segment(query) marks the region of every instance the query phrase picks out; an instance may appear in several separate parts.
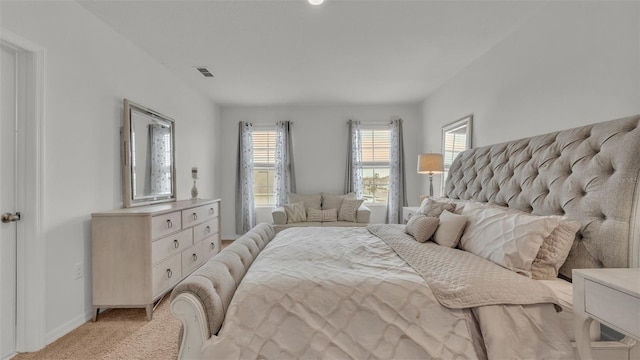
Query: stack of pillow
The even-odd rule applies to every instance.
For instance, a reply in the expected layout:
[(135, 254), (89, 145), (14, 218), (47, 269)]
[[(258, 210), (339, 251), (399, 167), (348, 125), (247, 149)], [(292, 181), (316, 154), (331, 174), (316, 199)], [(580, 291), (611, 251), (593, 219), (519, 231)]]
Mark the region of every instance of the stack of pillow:
[(561, 216), (539, 216), (489, 203), (463, 202), (454, 203), (447, 199), (436, 200), (429, 198), (423, 201), (415, 216), (410, 219), (406, 226), (406, 231), (421, 243), (431, 239), (441, 246), (456, 247), (482, 257), (517, 273), (540, 280), (552, 280), (557, 278), (559, 269), (565, 261), (580, 226), (578, 222), (569, 220)]
[(355, 192), (342, 195), (335, 195), (326, 193), (306, 195), (289, 193), (289, 204), (282, 205), (286, 214), (286, 224), (302, 222), (333, 222), (338, 221), (357, 222), (357, 211), (365, 200), (356, 198)]

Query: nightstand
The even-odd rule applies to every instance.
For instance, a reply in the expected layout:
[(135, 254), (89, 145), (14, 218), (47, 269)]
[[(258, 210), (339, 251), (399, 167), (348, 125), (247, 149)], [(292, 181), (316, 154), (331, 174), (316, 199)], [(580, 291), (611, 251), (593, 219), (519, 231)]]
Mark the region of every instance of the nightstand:
[(409, 221), (410, 218), (414, 216), (419, 208), (420, 207), (403, 207), (403, 220), (405, 224)]
[(640, 268), (625, 268), (623, 269), (587, 269), (573, 270), (573, 302), (574, 324), (576, 342), (579, 355), (582, 360), (592, 360), (592, 355), (589, 337), (589, 328), (591, 321), (595, 320), (619, 332), (640, 341)]

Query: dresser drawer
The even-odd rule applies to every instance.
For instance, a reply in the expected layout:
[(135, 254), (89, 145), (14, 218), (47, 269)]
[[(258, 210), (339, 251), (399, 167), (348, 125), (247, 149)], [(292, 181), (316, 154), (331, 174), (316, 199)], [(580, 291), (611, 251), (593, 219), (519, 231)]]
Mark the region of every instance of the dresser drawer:
[(182, 277), (181, 258), (181, 254), (177, 254), (159, 263), (152, 268), (152, 291), (154, 297), (158, 295), (163, 291), (173, 286), (180, 281)]
[(220, 251), (221, 247), (220, 237), (216, 234), (216, 235), (212, 236), (201, 241), (204, 244), (203, 247), (205, 250), (205, 255), (206, 259), (205, 261), (209, 259), (210, 257), (216, 254)]
[(213, 218), (217, 217), (219, 213), (218, 203), (212, 203), (214, 204), (205, 205), (196, 207), (182, 211), (182, 223), (184, 228), (191, 226), (202, 223)]
[(218, 233), (218, 219), (216, 218), (194, 227), (193, 239), (194, 243), (196, 243), (203, 239)]
[[(585, 279), (585, 311), (590, 314), (636, 337), (640, 337), (640, 322), (638, 320), (640, 313), (640, 298), (628, 294), (587, 279)], [(620, 309), (625, 309), (625, 311), (620, 311)]]
[(183, 250), (193, 245), (192, 229), (187, 229), (176, 234), (155, 240), (152, 244), (152, 263), (154, 264), (176, 253), (179, 253)]
[(152, 217), (152, 230), (151, 228), (152, 239), (156, 239), (179, 231), (182, 229), (181, 218), (181, 212), (174, 212), (171, 213), (155, 216)]
[(201, 242), (197, 243), (189, 249), (182, 251), (182, 271), (185, 276), (194, 270), (208, 259), (207, 252), (208, 254), (207, 247), (208, 243)]

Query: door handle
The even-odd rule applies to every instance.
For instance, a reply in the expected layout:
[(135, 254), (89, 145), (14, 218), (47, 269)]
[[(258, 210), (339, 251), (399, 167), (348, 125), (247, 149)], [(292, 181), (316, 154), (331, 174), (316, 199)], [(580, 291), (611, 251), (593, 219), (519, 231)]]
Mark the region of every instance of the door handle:
[(7, 213), (2, 214), (1, 216), (1, 220), (3, 223), (7, 223), (12, 222), (19, 221), (21, 218), (20, 212), (16, 212), (15, 214)]

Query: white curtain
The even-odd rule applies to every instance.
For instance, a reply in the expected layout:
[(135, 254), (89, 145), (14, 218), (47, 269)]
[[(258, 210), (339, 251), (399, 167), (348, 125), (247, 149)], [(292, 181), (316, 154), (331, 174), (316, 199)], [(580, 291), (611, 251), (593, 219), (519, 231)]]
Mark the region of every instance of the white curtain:
[(236, 194), (236, 234), (244, 234), (255, 225), (253, 182), (253, 124), (245, 122), (239, 122), (238, 152), (237, 165)]
[(405, 171), (405, 163), (403, 145), (403, 134), (402, 119), (392, 120), (390, 127), (390, 165), (389, 188), (387, 210), (387, 223), (394, 224), (400, 223), (403, 218), (402, 214), (403, 206), (407, 206)]
[(149, 153), (150, 158), (149, 177), (149, 189), (145, 188), (145, 194), (171, 194), (171, 147), (170, 136), (171, 128), (158, 124), (150, 124), (148, 132), (149, 139), (148, 141), (150, 150)]
[(349, 128), (347, 163), (345, 187), (345, 193), (354, 192), (357, 198), (359, 199), (363, 198), (363, 180), (362, 157), (362, 143), (361, 138), (360, 123), (359, 121), (349, 120), (348, 124)]
[(296, 193), (294, 165), (292, 146), (291, 133), (290, 129), (291, 125), (290, 121), (281, 121), (276, 124), (275, 154), (274, 173), (274, 197), (275, 207), (279, 207), (288, 202), (288, 192)]

